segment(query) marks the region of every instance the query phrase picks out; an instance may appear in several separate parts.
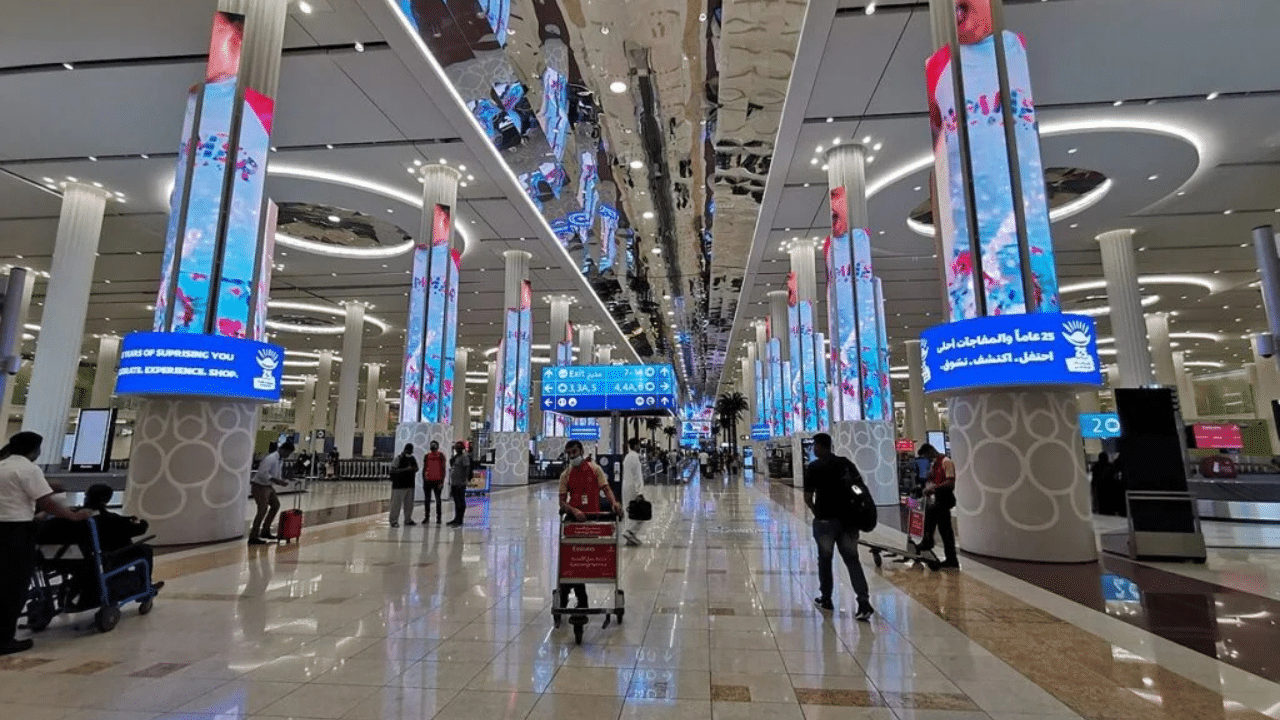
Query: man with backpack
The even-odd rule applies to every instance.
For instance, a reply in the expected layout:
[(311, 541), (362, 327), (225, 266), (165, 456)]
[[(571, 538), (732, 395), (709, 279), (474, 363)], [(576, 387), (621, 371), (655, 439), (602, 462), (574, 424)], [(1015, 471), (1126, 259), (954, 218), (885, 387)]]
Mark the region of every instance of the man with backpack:
[(833, 610), (832, 594), (834, 581), (832, 571), (834, 551), (838, 549), (848, 571), (857, 599), (856, 620), (868, 621), (875, 612), (869, 601), (869, 588), (857, 554), (859, 531), (869, 531), (875, 527), (875, 505), (858, 469), (851, 461), (832, 452), (832, 440), (829, 434), (819, 433), (813, 437), (813, 453), (817, 458), (805, 467), (803, 484), (805, 503), (814, 514), (813, 532), (818, 548), (818, 568), (821, 595), (813, 600), (822, 610)]

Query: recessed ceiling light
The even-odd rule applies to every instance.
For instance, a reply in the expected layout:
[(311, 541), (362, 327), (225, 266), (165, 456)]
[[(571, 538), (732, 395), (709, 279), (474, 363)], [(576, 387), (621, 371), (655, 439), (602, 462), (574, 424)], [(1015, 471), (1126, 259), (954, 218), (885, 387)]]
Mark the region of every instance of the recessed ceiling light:
[(1125, 101), (1121, 100), (1117, 100), (1113, 102), (1113, 106), (1117, 107), (1123, 105)]
[(1219, 92), (1215, 91), (1210, 93), (1206, 96), (1206, 100), (1210, 101), (1214, 100), (1219, 96)]
[(1075, 154), (1078, 152), (1078, 148), (1070, 148), (1067, 150), (1068, 154)]
[(869, 135), (863, 137), (862, 142), (864, 144), (869, 144), (873, 138)]
[(629, 163), (629, 167), (633, 169), (639, 169), (643, 168), (643, 162), (639, 160), (633, 160)]
[(305, 0), (300, 0), (298, 3), (298, 7), (300, 11), (306, 14), (312, 13), (313, 9), (311, 5)]
[(1154, 181), (1158, 179), (1160, 177), (1156, 174), (1152, 174), (1146, 179), (1149, 181)]
[(334, 149), (334, 145), (330, 143), (327, 143), (326, 146), (327, 149)]
[(329, 215), (327, 218), (329, 222), (334, 223), (340, 222), (340, 217), (335, 215)]
[(611, 82), (609, 86), (610, 91), (616, 94), (620, 94), (626, 92), (629, 86), (625, 82), (618, 80)]
[(832, 123), (834, 120), (834, 118), (832, 117), (827, 117), (826, 120), (827, 123)]
[(90, 155), (92, 156), (88, 156), (88, 160), (92, 162), (97, 162), (98, 158), (95, 156)]
[(605, 35), (609, 34), (610, 30), (608, 26), (602, 26), (601, 29), (601, 33)]
[(874, 0), (865, 7), (864, 11), (866, 15), (873, 15), (876, 10), (876, 3)]
[(877, 152), (881, 150), (883, 146), (883, 142), (877, 142), (872, 147), (873, 151), (877, 151)]
[(643, 218), (647, 219), (651, 219), (654, 217), (654, 213), (651, 211), (645, 211), (643, 214)]
[(1228, 209), (1223, 211), (1224, 216), (1225, 215), (1229, 215), (1233, 214), (1234, 211), (1232, 209)]
[(357, 41), (354, 45), (355, 52), (364, 52), (365, 48), (362, 42)]

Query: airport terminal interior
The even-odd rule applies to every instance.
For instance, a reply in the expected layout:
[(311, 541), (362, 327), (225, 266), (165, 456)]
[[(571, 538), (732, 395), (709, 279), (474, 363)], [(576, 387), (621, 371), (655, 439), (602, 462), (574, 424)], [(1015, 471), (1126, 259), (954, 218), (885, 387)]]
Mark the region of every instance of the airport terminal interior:
[(466, 719), (649, 720), (1280, 720), (1280, 77), (1267, 54), (1280, 21), (1276, 0), (542, 0), (0, 0), (0, 431), (0, 636), (0, 716), (17, 720)]

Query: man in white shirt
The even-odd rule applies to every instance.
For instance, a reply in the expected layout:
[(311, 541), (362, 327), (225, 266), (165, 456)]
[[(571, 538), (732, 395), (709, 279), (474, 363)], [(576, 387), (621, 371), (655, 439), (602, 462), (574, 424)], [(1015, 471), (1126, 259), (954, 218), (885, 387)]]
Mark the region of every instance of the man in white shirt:
[(31, 639), (15, 639), (18, 619), (27, 598), (36, 550), (33, 520), (37, 510), (71, 520), (82, 520), (92, 516), (89, 511), (70, 511), (54, 499), (55, 489), (48, 483), (40, 469), (34, 462), (40, 456), (42, 437), (34, 432), (20, 432), (12, 437), (7, 445), (0, 449), (0, 557), (5, 558), (5, 569), (0, 575), (0, 656), (28, 650), (34, 645)]
[[(640, 458), (640, 440), (636, 438), (631, 438), (628, 443), (628, 451), (622, 462), (622, 493), (624, 497), (624, 501), (628, 506), (643, 492), (644, 480), (642, 462)], [(637, 546), (643, 544), (636, 532), (643, 526), (643, 521), (629, 519), (623, 536), (627, 544), (631, 546)]]
[(710, 474), (710, 456), (705, 450), (699, 451), (698, 458), (700, 467), (700, 471), (704, 479), (707, 479)]
[(281, 503), (273, 486), (286, 486), (287, 482), (283, 480), (283, 461), (294, 451), (294, 445), (286, 440), (275, 452), (268, 453), (262, 460), (250, 481), (251, 494), (257, 505), (257, 511), (255, 515), (248, 540), (248, 544), (262, 544), (276, 537), (270, 532)]

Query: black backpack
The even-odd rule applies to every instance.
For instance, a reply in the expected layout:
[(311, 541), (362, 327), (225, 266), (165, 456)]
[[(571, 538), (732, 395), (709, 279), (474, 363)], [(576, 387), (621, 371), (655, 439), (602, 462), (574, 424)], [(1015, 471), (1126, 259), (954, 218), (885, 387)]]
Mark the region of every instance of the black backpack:
[(843, 480), (849, 485), (851, 493), (850, 504), (844, 520), (853, 526), (860, 532), (865, 533), (873, 531), (876, 527), (878, 522), (878, 512), (876, 504), (856, 465), (847, 459), (843, 458), (846, 468)]

